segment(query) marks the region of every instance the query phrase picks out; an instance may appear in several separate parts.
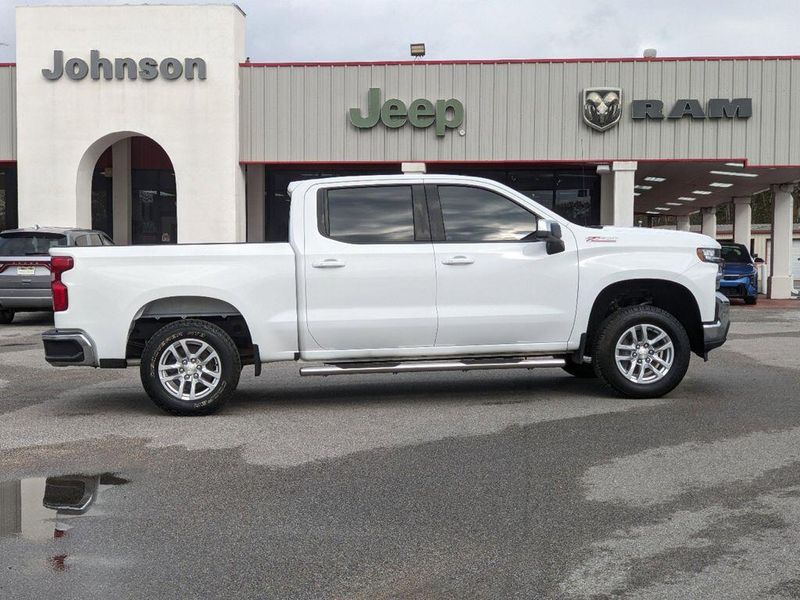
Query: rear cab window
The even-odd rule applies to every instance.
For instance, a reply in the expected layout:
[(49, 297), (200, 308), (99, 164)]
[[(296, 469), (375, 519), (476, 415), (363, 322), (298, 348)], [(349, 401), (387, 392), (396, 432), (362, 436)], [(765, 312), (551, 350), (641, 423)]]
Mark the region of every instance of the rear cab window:
[(384, 185), (374, 186), (331, 188), (321, 190), (318, 200), (318, 224), (320, 233), (324, 236), (337, 241), (354, 244), (384, 244), (413, 243), (417, 241), (430, 241), (424, 205), (424, 197), (420, 197), (420, 193), (415, 193), (411, 185)]
[(50, 248), (57, 247), (63, 247), (67, 245), (66, 235), (53, 233), (33, 232), (7, 232), (0, 235), (0, 256), (4, 257), (17, 256), (48, 256)]

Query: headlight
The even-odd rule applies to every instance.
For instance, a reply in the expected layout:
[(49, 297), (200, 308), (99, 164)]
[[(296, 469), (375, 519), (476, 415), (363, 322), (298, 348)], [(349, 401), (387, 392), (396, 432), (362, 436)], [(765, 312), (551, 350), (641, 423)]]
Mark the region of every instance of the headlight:
[(722, 262), (720, 251), (720, 249), (710, 248), (697, 248), (696, 252), (699, 259), (704, 262), (718, 263), (718, 264)]

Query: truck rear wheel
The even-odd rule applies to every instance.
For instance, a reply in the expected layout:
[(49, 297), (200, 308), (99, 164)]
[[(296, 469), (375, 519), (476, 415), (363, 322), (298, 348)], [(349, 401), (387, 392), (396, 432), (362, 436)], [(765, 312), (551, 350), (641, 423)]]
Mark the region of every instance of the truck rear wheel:
[(690, 341), (682, 324), (671, 314), (657, 307), (645, 305), (621, 309), (611, 314), (601, 326), (593, 351), (593, 362), (597, 375), (609, 386), (623, 396), (637, 398), (656, 398), (667, 394), (681, 382), (688, 368), (691, 354)]
[(15, 316), (15, 311), (11, 309), (2, 309), (0, 312), (0, 324), (11, 324)]
[(171, 323), (158, 330), (146, 343), (142, 356), (140, 374), (143, 387), (156, 405), (168, 412), (179, 416), (204, 415), (219, 411), (237, 387), (241, 370), (241, 358), (233, 341), (227, 333), (212, 323), (194, 319), (186, 319)]

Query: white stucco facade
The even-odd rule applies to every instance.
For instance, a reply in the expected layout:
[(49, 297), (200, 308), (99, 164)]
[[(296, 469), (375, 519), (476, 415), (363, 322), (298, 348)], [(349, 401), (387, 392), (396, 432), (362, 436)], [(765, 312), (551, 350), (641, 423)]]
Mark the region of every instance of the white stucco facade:
[[(145, 6), (65, 7), (21, 7), (17, 9), (17, 98), (24, 98), (17, 109), (18, 161), (19, 224), (26, 227), (37, 223), (91, 227), (91, 173), (100, 154), (113, 144), (131, 135), (145, 135), (159, 143), (171, 159), (176, 178), (178, 242), (237, 241), (245, 240), (245, 174), (239, 163), (239, 64), (244, 58), (245, 27), (244, 14), (234, 5), (190, 6), (149, 5)], [(91, 49), (113, 62), (115, 58), (179, 58), (203, 58), (207, 68), (206, 78), (105, 79), (46, 79), (41, 70), (53, 68), (53, 50), (63, 50), (65, 60), (74, 56), (89, 62)]]

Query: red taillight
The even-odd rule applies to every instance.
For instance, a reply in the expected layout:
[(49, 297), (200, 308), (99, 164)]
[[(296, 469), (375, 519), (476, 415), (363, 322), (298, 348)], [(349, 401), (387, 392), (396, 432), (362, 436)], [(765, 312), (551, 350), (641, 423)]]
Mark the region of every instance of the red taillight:
[(73, 258), (66, 256), (53, 256), (50, 263), (51, 273), (51, 286), (54, 312), (66, 311), (68, 307), (68, 291), (66, 286), (61, 280), (61, 274), (73, 268), (74, 264)]

